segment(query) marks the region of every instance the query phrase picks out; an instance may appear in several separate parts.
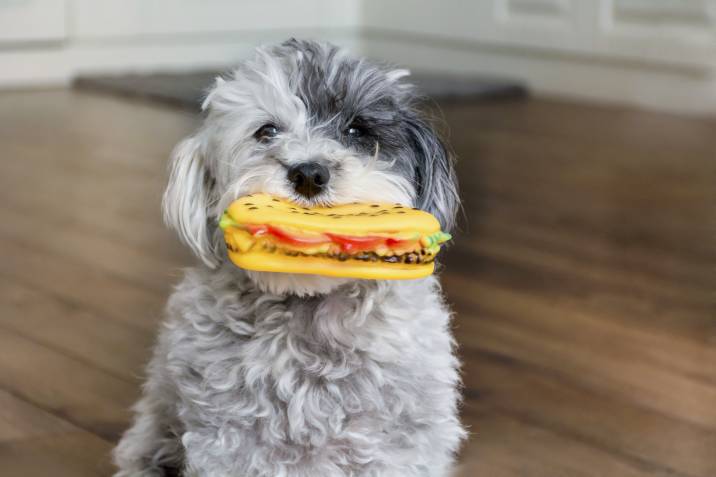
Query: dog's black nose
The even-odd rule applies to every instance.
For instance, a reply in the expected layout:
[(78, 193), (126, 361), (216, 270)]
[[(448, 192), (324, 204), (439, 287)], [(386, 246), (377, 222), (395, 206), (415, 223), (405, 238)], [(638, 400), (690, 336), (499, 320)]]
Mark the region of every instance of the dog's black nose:
[(327, 185), (330, 178), (330, 173), (328, 168), (316, 162), (306, 162), (291, 167), (288, 171), (288, 179), (293, 185), (296, 192), (308, 198), (310, 198), (320, 193)]

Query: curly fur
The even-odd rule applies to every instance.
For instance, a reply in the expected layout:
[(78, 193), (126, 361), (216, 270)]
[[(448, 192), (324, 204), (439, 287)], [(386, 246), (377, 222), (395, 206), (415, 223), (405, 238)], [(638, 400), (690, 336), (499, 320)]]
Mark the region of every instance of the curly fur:
[[(436, 277), (397, 283), (243, 271), (228, 263), (215, 223), (225, 204), (242, 195), (260, 190), (311, 204), (293, 193), (286, 178), (286, 166), (309, 159), (327, 164), (332, 170), (330, 187), (314, 203), (387, 200), (425, 208), (436, 215), (447, 230), (451, 227), (458, 201), (451, 157), (414, 107), (412, 88), (401, 81), (406, 72), (377, 66), (324, 43), (293, 41), (259, 50), (255, 58), (242, 64), (229, 79), (219, 80), (204, 102), (207, 113), (203, 127), (177, 147), (164, 203), (165, 218), (204, 263), (188, 271), (170, 299), (141, 400), (135, 405), (136, 419), (115, 450), (118, 476), (285, 477), (447, 476), (464, 433), (457, 417), (459, 377), (450, 329), (450, 314), (443, 302)], [(267, 121), (280, 125), (282, 133), (269, 144), (257, 144), (252, 133)], [(359, 119), (370, 133), (358, 143), (340, 135), (346, 124)]]

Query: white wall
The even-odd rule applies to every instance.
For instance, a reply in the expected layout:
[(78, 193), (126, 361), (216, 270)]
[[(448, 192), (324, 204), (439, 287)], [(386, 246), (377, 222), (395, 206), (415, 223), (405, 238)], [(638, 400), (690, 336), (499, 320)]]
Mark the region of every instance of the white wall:
[(357, 50), (361, 2), (350, 0), (274, 0), (270, 2), (226, 0), (0, 0), (0, 86), (15, 87), (52, 84), (67, 84), (78, 74), (179, 70), (224, 67), (244, 56), (257, 44), (282, 40), (290, 36), (324, 38)]
[(523, 80), (539, 94), (567, 96), (590, 100), (619, 102), (672, 111), (714, 114), (716, 110), (716, 0), (274, 0), (270, 2), (229, 0), (0, 0), (0, 86), (67, 83), (78, 74), (93, 73), (179, 70), (229, 66), (257, 44), (295, 36), (327, 39), (349, 47), (357, 52), (407, 65), (414, 69), (507, 76)]

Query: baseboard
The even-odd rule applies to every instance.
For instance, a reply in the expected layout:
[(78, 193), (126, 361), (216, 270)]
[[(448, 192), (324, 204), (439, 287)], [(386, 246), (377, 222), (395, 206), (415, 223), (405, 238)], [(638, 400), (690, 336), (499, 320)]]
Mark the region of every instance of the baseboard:
[(335, 29), (275, 30), (241, 33), (197, 34), (163, 38), (144, 38), (140, 40), (92, 41), (80, 41), (43, 45), (31, 48), (8, 50), (0, 50), (0, 88), (10, 88), (42, 86), (68, 86), (78, 75), (123, 73), (121, 74), (166, 72), (193, 70), (225, 69), (248, 55), (257, 45), (282, 41), (293, 36), (304, 38), (315, 38), (330, 41), (360, 53), (360, 30), (352, 28)]

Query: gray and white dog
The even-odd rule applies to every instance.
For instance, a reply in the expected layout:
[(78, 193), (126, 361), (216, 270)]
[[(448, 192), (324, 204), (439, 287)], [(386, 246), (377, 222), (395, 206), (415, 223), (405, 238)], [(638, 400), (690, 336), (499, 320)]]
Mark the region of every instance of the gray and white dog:
[(234, 477), (447, 476), (465, 433), (458, 419), (459, 375), (450, 328), (450, 314), (443, 301), (436, 277), (406, 281), (373, 281), (244, 271), (229, 263), (217, 223), (225, 206), (238, 197), (260, 191), (284, 197), (306, 206), (359, 201), (397, 203), (418, 207), (436, 215), (445, 230), (451, 229), (459, 202), (451, 157), (416, 108), (416, 94), (404, 78), (408, 73), (349, 56), (344, 50), (320, 42), (291, 40), (279, 45), (258, 49), (254, 58), (241, 64), (228, 78), (219, 79), (204, 101), (205, 120), (197, 132), (176, 146), (164, 202), (165, 220), (204, 263), (189, 270), (169, 300), (168, 315), (159, 336), (133, 426), (126, 432), (114, 453), (121, 477), (169, 476)]

